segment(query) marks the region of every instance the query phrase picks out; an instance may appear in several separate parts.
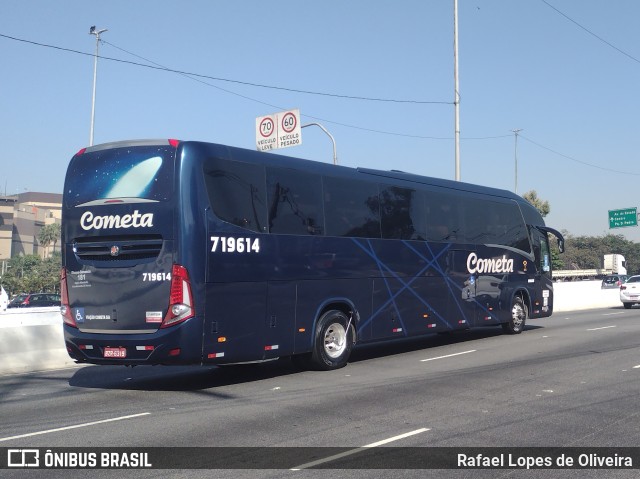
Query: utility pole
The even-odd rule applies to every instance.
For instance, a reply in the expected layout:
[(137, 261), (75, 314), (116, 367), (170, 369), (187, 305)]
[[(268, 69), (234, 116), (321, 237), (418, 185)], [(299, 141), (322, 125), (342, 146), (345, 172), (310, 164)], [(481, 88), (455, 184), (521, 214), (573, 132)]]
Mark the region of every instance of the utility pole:
[(460, 182), (460, 135), (459, 112), (460, 95), (459, 94), (458, 65), (458, 4), (457, 0), (454, 0), (454, 107), (455, 125), (454, 129), (455, 143), (455, 180)]
[(101, 34), (107, 31), (107, 29), (103, 29), (97, 30), (95, 26), (91, 26), (88, 34), (96, 36), (96, 46), (94, 58), (94, 67), (93, 86), (92, 101), (91, 120), (90, 133), (89, 146), (93, 146), (94, 132), (95, 106), (97, 72), (98, 54), (100, 38), (100, 34)]
[(514, 157), (515, 161), (515, 184), (514, 191), (517, 195), (518, 187), (518, 166), (517, 151), (517, 147), (518, 135), (521, 130), (522, 132), (522, 129), (513, 129), (512, 132), (514, 133), (515, 137)]

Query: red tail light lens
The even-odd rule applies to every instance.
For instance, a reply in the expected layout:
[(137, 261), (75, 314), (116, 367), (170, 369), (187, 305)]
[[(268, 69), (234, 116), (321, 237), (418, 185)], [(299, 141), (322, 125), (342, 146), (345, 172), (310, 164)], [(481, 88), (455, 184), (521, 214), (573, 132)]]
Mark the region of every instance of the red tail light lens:
[(66, 279), (67, 275), (66, 268), (63, 267), (61, 270), (60, 281), (61, 303), (61, 312), (64, 323), (70, 326), (77, 328), (76, 320), (73, 317), (69, 302), (67, 283)]
[(172, 269), (172, 273), (170, 291), (170, 301), (168, 310), (160, 327), (165, 328), (178, 324), (196, 315), (195, 314), (189, 276), (186, 268), (180, 265), (174, 264)]

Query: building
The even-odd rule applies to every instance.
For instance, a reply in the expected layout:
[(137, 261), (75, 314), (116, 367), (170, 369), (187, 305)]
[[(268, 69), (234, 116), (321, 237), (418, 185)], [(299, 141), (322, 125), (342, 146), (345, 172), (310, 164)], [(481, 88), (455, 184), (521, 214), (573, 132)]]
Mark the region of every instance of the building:
[(44, 258), (48, 256), (54, 251), (60, 251), (61, 247), (60, 242), (45, 247), (39, 244), (38, 235), (41, 229), (47, 224), (61, 223), (62, 200), (62, 194), (29, 192), (9, 196), (0, 196), (0, 262), (8, 260), (12, 257), (22, 255), (37, 254)]

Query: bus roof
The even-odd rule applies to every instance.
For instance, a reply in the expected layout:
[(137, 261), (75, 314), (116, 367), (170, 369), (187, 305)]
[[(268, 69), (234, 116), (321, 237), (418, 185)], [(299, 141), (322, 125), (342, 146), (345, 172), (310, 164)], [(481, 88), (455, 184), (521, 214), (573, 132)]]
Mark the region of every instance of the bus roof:
[(80, 151), (85, 152), (96, 151), (111, 148), (168, 144), (175, 146), (179, 144), (203, 147), (213, 151), (219, 156), (233, 160), (265, 164), (265, 156), (271, 165), (304, 170), (318, 174), (329, 174), (339, 176), (351, 176), (355, 173), (391, 179), (461, 191), (494, 196), (524, 202), (523, 198), (508, 190), (468, 183), (426, 176), (395, 170), (386, 171), (363, 167), (348, 167), (269, 152), (261, 152), (222, 144), (197, 141), (182, 141), (166, 139), (138, 139), (99, 144)]
[[(267, 157), (270, 165), (303, 170), (318, 174), (328, 174), (338, 176), (353, 176), (354, 173), (391, 179), (461, 191), (494, 196), (524, 202), (523, 198), (508, 190), (484, 186), (468, 183), (425, 176), (394, 170), (389, 171), (360, 167), (355, 168), (299, 158), (268, 152), (262, 152), (218, 144), (202, 143), (216, 150), (221, 150), (217, 152), (220, 156), (234, 160), (264, 164)], [(188, 142), (192, 144), (201, 142)]]

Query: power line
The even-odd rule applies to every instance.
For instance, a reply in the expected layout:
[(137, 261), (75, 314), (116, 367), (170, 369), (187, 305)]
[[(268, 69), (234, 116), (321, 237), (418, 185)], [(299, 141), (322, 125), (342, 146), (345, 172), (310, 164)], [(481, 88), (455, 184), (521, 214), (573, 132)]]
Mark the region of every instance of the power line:
[(597, 169), (604, 171), (620, 174), (635, 176), (640, 176), (640, 173), (635, 173), (618, 170), (602, 167), (601, 166), (582, 161), (568, 155), (561, 153), (543, 145), (519, 133), (519, 137), (537, 146), (554, 154), (582, 165)]
[[(441, 137), (417, 135), (393, 132), (368, 128), (350, 124), (343, 123), (332, 120), (311, 115), (305, 113), (303, 116), (316, 120), (336, 125), (368, 132), (386, 135), (420, 139), (441, 140), (453, 140), (453, 137)], [(242, 98), (277, 109), (284, 110), (284, 107), (275, 105), (229, 90), (214, 85), (199, 78), (195, 78), (185, 73), (178, 73), (192, 80)], [(102, 40), (102, 42), (125, 53), (160, 67), (165, 67), (154, 61), (129, 51), (110, 42)], [(465, 137), (464, 140), (483, 140), (505, 138), (511, 135), (500, 135), (498, 136), (472, 137)]]
[[(310, 95), (329, 97), (352, 100), (408, 104), (417, 104), (421, 105), (430, 104), (452, 105), (452, 102), (438, 101), (429, 101), (383, 98), (365, 97), (297, 89), (256, 83), (245, 81), (224, 78), (173, 69), (162, 66), (145, 64), (111, 57), (99, 56), (102, 59), (152, 69), (199, 78), (261, 88), (277, 90)], [(76, 50), (14, 37), (0, 33), (0, 37), (20, 42), (86, 56), (93, 56), (93, 55)]]
[(576, 21), (549, 3), (545, 0), (541, 0), (542, 2), (562, 16), (580, 28), (600, 41), (605, 44), (627, 57), (636, 62), (636, 63), (640, 63), (640, 60), (629, 54), (593, 32)]
[[(202, 78), (219, 81), (224, 81), (267, 88), (284, 89), (279, 87), (273, 87), (213, 77), (171, 69), (101, 39), (100, 41), (126, 53), (152, 64), (150, 65), (102, 56), (100, 58), (107, 60), (179, 74), (190, 79), (239, 97), (277, 109), (283, 109), (283, 107), (264, 102), (217, 86), (203, 80)], [(453, 141), (454, 137), (443, 137), (416, 135), (392, 132), (363, 127), (305, 114), (306, 117), (336, 125), (373, 133), (386, 135), (420, 139), (440, 140)], [(520, 134), (519, 137), (539, 147), (559, 156), (585, 166), (615, 173), (636, 176), (640, 176), (640, 173), (634, 173), (611, 169), (588, 163), (556, 151)], [(0, 33), (0, 37), (16, 41), (86, 56), (94, 56), (91, 54), (66, 48), (13, 37)], [(438, 103), (453, 104), (450, 102), (421, 102), (378, 99), (369, 99), (365, 97), (353, 97), (296, 90), (288, 90), (294, 92), (323, 95), (352, 99), (379, 101), (387, 101), (421, 103)], [(510, 134), (476, 137), (462, 137), (466, 141), (511, 138)], [(547, 4), (545, 0), (541, 1)], [(549, 6), (555, 10), (553, 6)]]
[[(442, 140), (451, 140), (454, 138), (416, 135), (386, 131), (368, 128), (350, 124), (343, 123), (311, 115), (307, 113), (302, 115), (311, 119), (348, 128), (379, 134), (395, 136), (421, 139)], [(186, 73), (178, 73), (189, 79), (232, 95), (279, 110), (286, 110), (286, 108), (281, 106), (275, 105), (223, 88), (198, 78), (193, 77)], [(155, 65), (162, 67), (162, 65), (122, 48), (111, 43), (103, 40), (103, 43), (107, 44), (123, 52)], [(476, 139), (488, 139), (494, 137), (487, 137), (485, 138), (473, 138)]]
[[(253, 98), (218, 86), (204, 80), (203, 78), (207, 78), (213, 80), (218, 80), (217, 78), (171, 69), (151, 60), (136, 54), (107, 41), (100, 39), (101, 42), (144, 61), (152, 65), (101, 56), (99, 58), (142, 67), (178, 74), (190, 79), (232, 95), (276, 109), (283, 110), (284, 107), (276, 105)], [(303, 115), (314, 120), (321, 121), (339, 126), (377, 134), (409, 138), (435, 140), (453, 141), (454, 137), (445, 137), (418, 135), (403, 133), (393, 132), (360, 126), (336, 121), (307, 114)], [(76, 50), (14, 37), (0, 33), (0, 37), (20, 42), (86, 56), (92, 56), (94, 55)], [(511, 136), (509, 135), (498, 135), (496, 136), (470, 137), (462, 137), (464, 141), (499, 139)], [(448, 104), (452, 104), (452, 102), (423, 102), (425, 103)], [(224, 81), (235, 82), (232, 80), (226, 80)]]
[[(306, 113), (302, 115), (311, 119), (348, 128), (379, 134), (409, 138), (439, 140), (453, 140), (453, 137), (441, 137), (418, 135), (394, 132), (362, 127), (357, 125), (349, 124), (311, 115)], [(200, 83), (217, 89), (226, 93), (276, 109), (282, 110), (287, 109), (281, 106), (275, 105), (226, 89), (205, 81), (200, 78), (196, 78), (186, 73), (177, 72), (187, 78)], [(110, 42), (102, 40), (102, 42), (116, 49), (157, 66), (164, 68), (164, 66), (154, 61), (129, 51)], [(463, 138), (465, 140), (484, 140), (508, 137), (510, 135), (501, 135), (499, 136), (471, 137)]]

